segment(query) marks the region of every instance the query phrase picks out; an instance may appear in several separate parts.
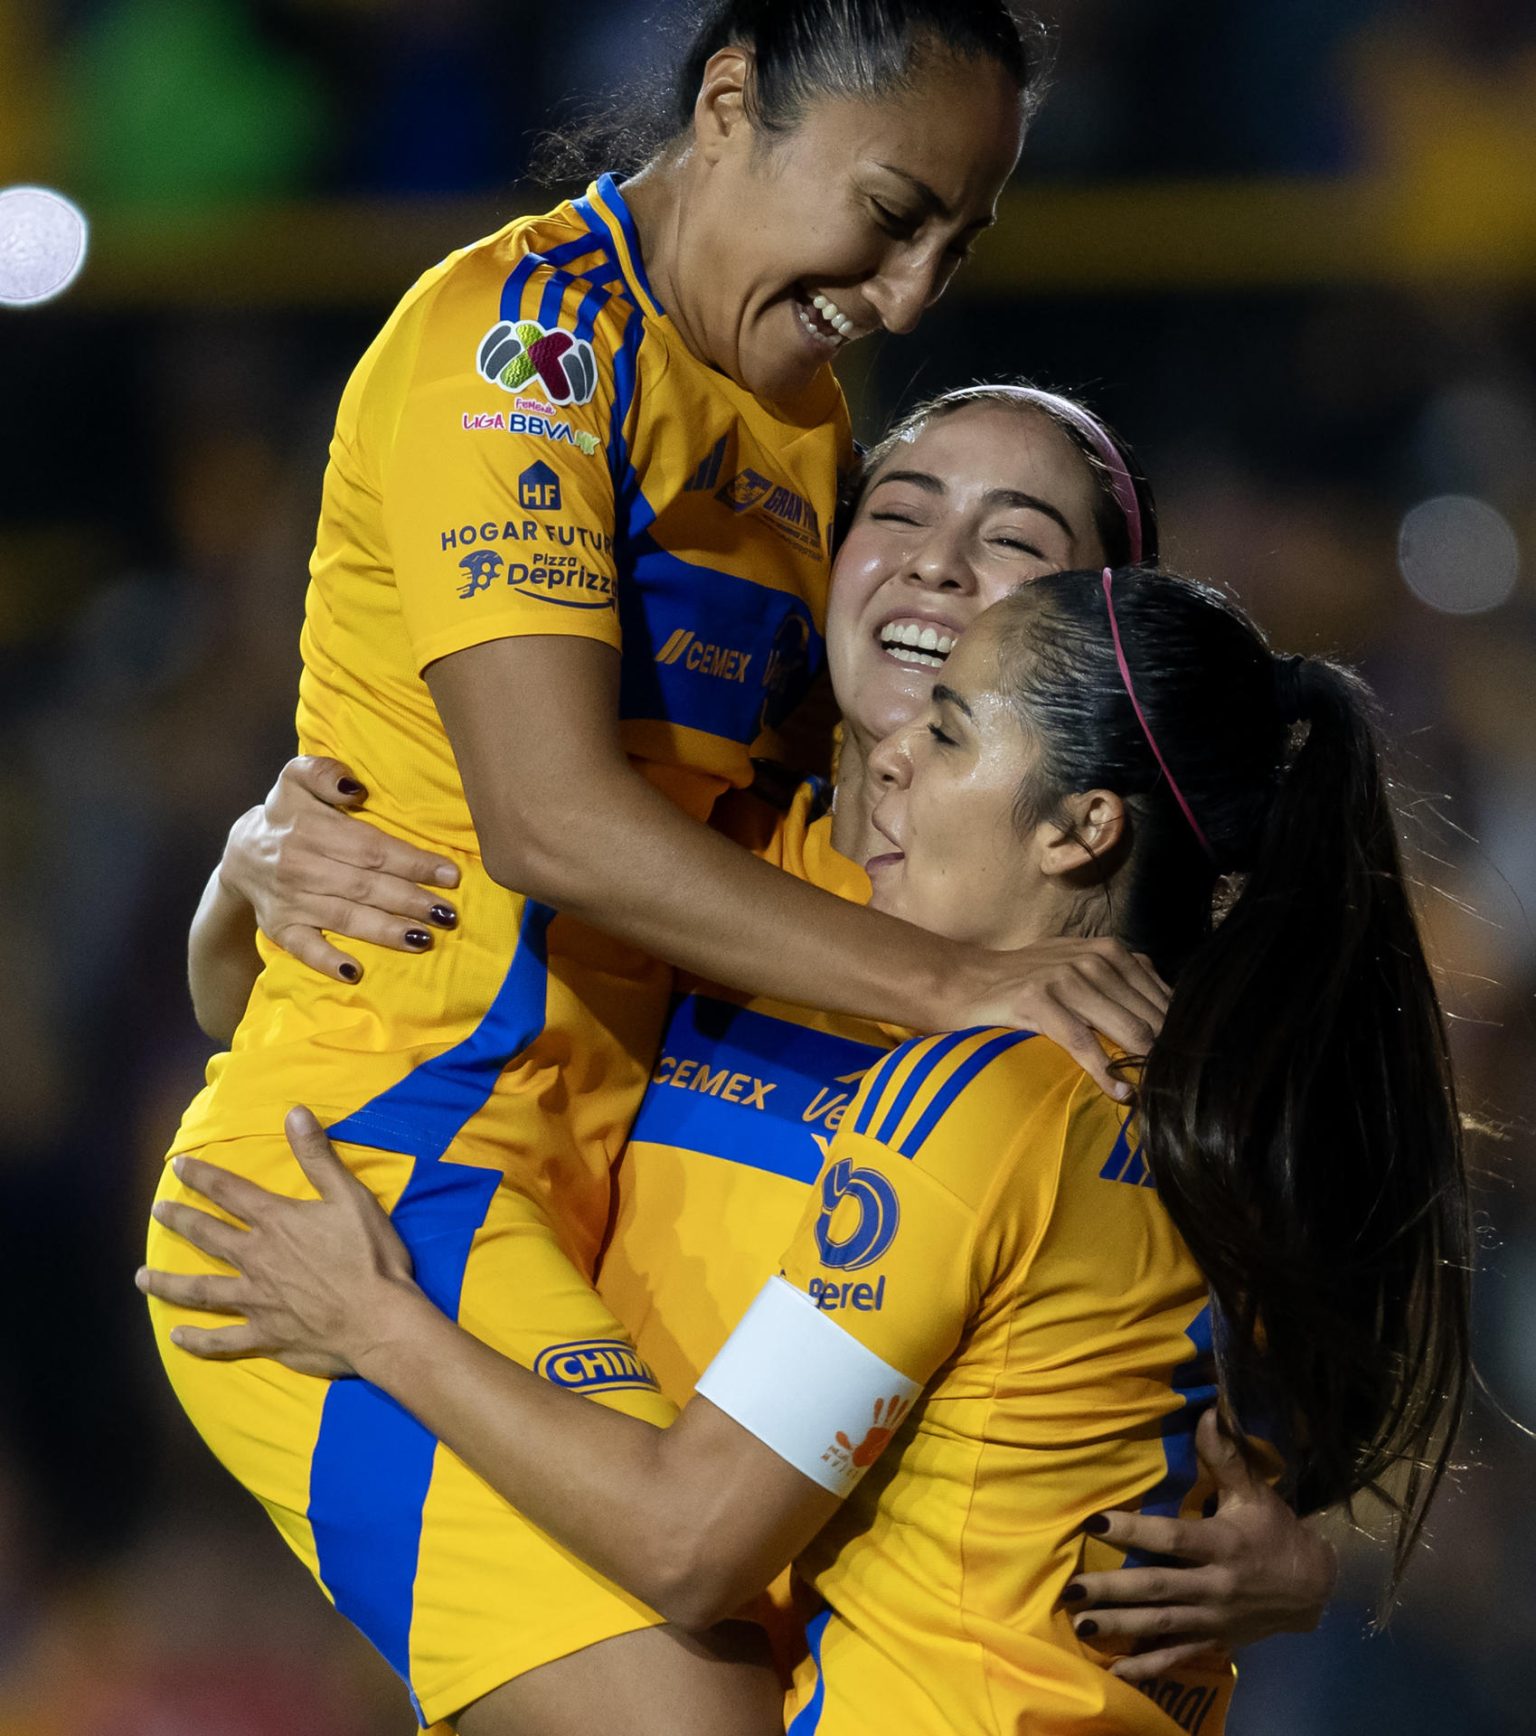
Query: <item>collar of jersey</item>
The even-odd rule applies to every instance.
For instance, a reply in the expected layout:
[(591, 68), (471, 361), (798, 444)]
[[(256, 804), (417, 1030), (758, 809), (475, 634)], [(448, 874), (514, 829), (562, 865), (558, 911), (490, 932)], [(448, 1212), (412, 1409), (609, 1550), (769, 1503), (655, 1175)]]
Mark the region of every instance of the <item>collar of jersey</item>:
[(605, 174), (590, 186), (585, 199), (577, 204), (592, 231), (606, 239), (615, 261), (643, 311), (657, 319), (665, 318), (665, 311), (652, 291), (643, 261), (638, 233), (633, 217), (612, 174)]

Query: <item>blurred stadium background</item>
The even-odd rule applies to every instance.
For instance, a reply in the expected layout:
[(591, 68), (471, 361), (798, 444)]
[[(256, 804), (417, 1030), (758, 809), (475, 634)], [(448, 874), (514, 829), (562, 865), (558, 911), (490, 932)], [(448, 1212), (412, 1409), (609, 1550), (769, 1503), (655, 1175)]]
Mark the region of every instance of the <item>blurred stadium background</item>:
[[(412, 1718), (392, 1678), (316, 1593), (170, 1407), (129, 1281), (157, 1163), (206, 1055), (183, 994), (183, 931), (224, 832), (290, 752), (297, 628), (329, 423), (346, 373), (406, 285), (451, 247), (551, 201), (523, 179), (531, 139), (569, 95), (603, 100), (654, 53), (661, 3), (607, 0), (0, 0), (0, 186), (42, 181), (77, 198), (93, 224), (91, 257), (74, 290), (43, 309), (0, 309), (0, 1309), (10, 1324), (0, 1365), (0, 1736), (405, 1736)], [(1172, 562), (1232, 583), (1288, 648), (1339, 651), (1361, 664), (1390, 707), (1468, 1104), (1505, 1131), (1478, 1146), (1485, 1227), (1478, 1352), (1491, 1389), (1515, 1417), (1536, 1421), (1536, 1025), (1536, 13), (1526, 0), (1057, 0), (1060, 71), (998, 231), (917, 339), (855, 353), (848, 381), (864, 434), (913, 394), (1004, 372), (1087, 393), (1136, 444), (1158, 482)], [(1247, 1658), (1234, 1736), (1527, 1731), (1536, 1590), (1536, 1447), (1485, 1403), (1388, 1634), (1366, 1636), (1380, 1560), (1357, 1547), (1321, 1634), (1271, 1643)]]

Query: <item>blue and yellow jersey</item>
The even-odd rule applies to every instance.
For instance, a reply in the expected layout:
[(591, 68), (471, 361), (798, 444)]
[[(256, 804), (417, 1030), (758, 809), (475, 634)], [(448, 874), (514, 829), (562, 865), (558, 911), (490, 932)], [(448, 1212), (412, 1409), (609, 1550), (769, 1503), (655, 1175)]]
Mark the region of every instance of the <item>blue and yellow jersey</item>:
[(301, 751), (342, 759), (369, 788), (367, 818), (460, 864), (460, 929), (423, 957), (367, 948), (363, 982), (349, 988), (320, 977), (263, 942), (263, 970), (230, 1053), (216, 1059), (177, 1136), (176, 1150), (276, 1129), (288, 1104), (309, 1102), (344, 1141), (434, 1161), (446, 1152), (505, 1170), (569, 1231), (572, 1254), (589, 1267), (606, 1217), (607, 1177), (645, 1078), (665, 1003), (667, 975), (653, 962), (499, 886), (485, 873), (454, 758), (422, 673), (435, 660), (502, 637), (572, 635), (611, 644), (620, 658), (622, 739), (641, 771), (699, 819), (723, 790), (751, 782), (750, 758), (820, 670), (829, 534), (840, 473), (853, 454), (843, 396), (828, 370), (796, 405), (768, 407), (690, 354), (649, 286), (632, 219), (612, 178), (602, 179), (583, 198), (509, 227), (445, 260), (412, 288), (356, 370), (343, 397), (327, 470), (303, 634), (298, 729)]
[[(674, 1002), (657, 1061), (616, 1176), (617, 1210), (613, 1235), (601, 1266), (599, 1287), (669, 1397), (681, 1404), (769, 1275), (803, 1214), (806, 1197), (863, 1076), (907, 1033), (856, 1019), (762, 999), (747, 999), (710, 985), (684, 980)], [(799, 789), (786, 816), (747, 795), (723, 804), (716, 821), (757, 854), (823, 890), (862, 904), (871, 892), (864, 870), (834, 851), (820, 787), (810, 782)]]
[(1082, 1534), (1084, 1520), (1109, 1507), (1197, 1515), (1208, 1490), (1197, 1485), (1193, 1427), (1215, 1392), (1206, 1283), (1159, 1201), (1124, 1115), (1063, 1051), (1031, 1033), (983, 1029), (908, 1041), (868, 1073), (834, 1140), (788, 1255), (698, 1389), (808, 1474), (849, 1499), (798, 1564), (827, 1605), (809, 1626), (810, 1655), (798, 1670), (789, 1728), (794, 1736), (1004, 1730), (1043, 1736), (1088, 1730), (1219, 1733), (1234, 1679), (1229, 1664), (1192, 1667), (1141, 1692), (1109, 1676), (1099, 1655), (1075, 1636), (1060, 1594), (1075, 1571), (1117, 1564), (1118, 1556)]

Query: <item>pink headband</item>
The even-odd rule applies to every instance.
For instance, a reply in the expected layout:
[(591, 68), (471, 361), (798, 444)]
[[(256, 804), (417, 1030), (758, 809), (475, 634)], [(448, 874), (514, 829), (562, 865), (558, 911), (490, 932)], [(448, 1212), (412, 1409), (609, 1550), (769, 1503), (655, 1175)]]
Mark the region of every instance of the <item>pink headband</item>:
[(1158, 746), (1135, 693), (1117, 622), (1112, 594), (1113, 570), (1106, 566), (1102, 580), (1114, 650), (1121, 679), (1137, 719), (1164, 778), (1180, 809), (1203, 849), (1213, 863), (1218, 859), (1173, 776)]
[(1102, 424), (1074, 401), (1037, 388), (1021, 386), (1014, 388), (1019, 395), (1039, 405), (1070, 425), (1084, 437), (1107, 470), (1113, 494), (1125, 520), (1129, 545), (1129, 565), (1139, 565), (1142, 559), (1144, 542), (1141, 513), (1136, 489), (1121, 452)]

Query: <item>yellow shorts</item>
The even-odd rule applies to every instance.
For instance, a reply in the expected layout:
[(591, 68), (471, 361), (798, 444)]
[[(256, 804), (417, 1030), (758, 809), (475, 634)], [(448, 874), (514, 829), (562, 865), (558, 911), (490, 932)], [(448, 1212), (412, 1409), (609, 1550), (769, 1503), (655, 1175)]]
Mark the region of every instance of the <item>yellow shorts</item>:
[[(359, 1380), (330, 1382), (297, 1374), (270, 1360), (203, 1362), (169, 1344), (168, 1331), (189, 1313), (151, 1300), (152, 1324), (169, 1379), (182, 1406), (214, 1454), (258, 1500), (331, 1598), (406, 1681), (423, 1726), (450, 1717), (504, 1682), (604, 1639), (658, 1624), (661, 1618), (561, 1549), (493, 1492), (387, 1395)], [(664, 1427), (676, 1415), (605, 1304), (563, 1252), (540, 1208), (505, 1184), (500, 1171), (442, 1159), (420, 1159), (344, 1144), (340, 1155), (389, 1210), (414, 1259), (418, 1281), (439, 1306), (500, 1352), (601, 1403)], [(207, 1145), (195, 1154), (293, 1197), (313, 1197), (284, 1138), (240, 1138)], [(148, 1242), (148, 1264), (180, 1273), (224, 1268), (153, 1223)], [(167, 1167), (159, 1198), (190, 1198)]]

